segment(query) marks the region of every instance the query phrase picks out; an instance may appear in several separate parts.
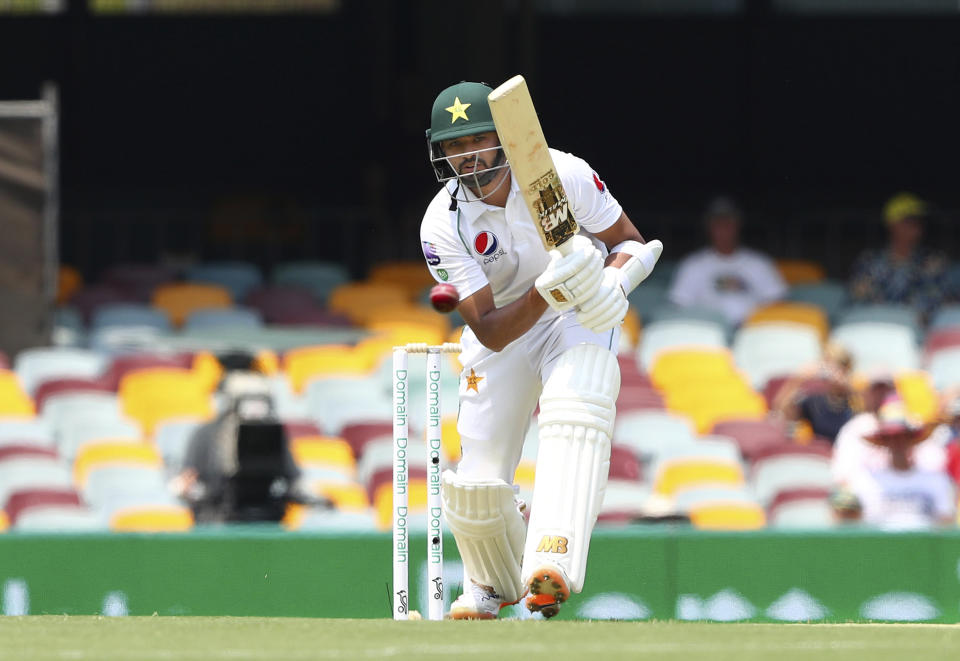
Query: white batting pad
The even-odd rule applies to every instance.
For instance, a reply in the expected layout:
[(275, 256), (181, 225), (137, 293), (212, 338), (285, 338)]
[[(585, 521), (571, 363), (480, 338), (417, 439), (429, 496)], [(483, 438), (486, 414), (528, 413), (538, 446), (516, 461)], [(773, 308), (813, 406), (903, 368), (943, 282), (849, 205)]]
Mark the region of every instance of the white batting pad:
[(498, 479), (480, 480), (462, 478), (447, 469), (442, 476), (442, 492), (445, 517), (454, 536), (464, 565), (464, 574), (481, 584), (491, 587), (508, 603), (519, 599), (524, 591), (520, 575), (520, 560), (526, 532), (526, 526), (522, 515), (517, 508), (512, 487)]
[(615, 416), (615, 404), (620, 388), (619, 366), (613, 353), (602, 346), (582, 343), (567, 350), (559, 359), (544, 387), (540, 400), (539, 431), (539, 447), (531, 515), (524, 555), (522, 577), (525, 583), (533, 571), (545, 564), (555, 564), (565, 571), (572, 591), (580, 592), (583, 586), (590, 538), (601, 505), (609, 471), (610, 444)]

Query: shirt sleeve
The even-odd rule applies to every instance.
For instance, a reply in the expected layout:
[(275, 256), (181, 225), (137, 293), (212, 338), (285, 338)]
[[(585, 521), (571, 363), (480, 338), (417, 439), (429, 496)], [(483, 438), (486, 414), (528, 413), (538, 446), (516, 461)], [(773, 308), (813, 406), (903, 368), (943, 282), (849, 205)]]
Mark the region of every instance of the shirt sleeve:
[(689, 258), (681, 261), (668, 292), (668, 298), (672, 303), (683, 306), (690, 306), (696, 304), (698, 297), (697, 270)]
[(569, 154), (563, 154), (563, 167), (558, 166), (562, 183), (567, 194), (574, 217), (580, 226), (591, 234), (595, 234), (611, 227), (619, 218), (623, 211), (621, 206), (611, 193), (605, 183), (599, 176), (584, 160)]
[[(489, 284), (483, 270), (469, 252), (457, 232), (456, 226), (451, 227), (451, 233), (431, 231), (421, 226), (421, 245), (425, 261), (431, 274), (438, 283), (443, 282), (451, 284), (456, 288), (461, 301)], [(453, 219), (449, 222), (453, 225)]]

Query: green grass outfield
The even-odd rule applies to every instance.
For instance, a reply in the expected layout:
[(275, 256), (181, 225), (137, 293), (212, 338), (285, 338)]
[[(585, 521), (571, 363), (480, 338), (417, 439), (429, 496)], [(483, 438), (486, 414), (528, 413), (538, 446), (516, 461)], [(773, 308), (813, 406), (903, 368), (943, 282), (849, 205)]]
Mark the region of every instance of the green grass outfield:
[(611, 659), (727, 659), (741, 661), (811, 659), (878, 660), (921, 659), (925, 661), (960, 659), (960, 626), (878, 624), (816, 625), (599, 622), (500, 621), (496, 622), (396, 622), (385, 620), (350, 620), (271, 618), (149, 617), (108, 618), (71, 616), (32, 616), (28, 617), (0, 617), (0, 659), (14, 661), (81, 660), (112, 661), (170, 661), (360, 659), (482, 659), (493, 661), (508, 659), (545, 660), (583, 658), (599, 661)]

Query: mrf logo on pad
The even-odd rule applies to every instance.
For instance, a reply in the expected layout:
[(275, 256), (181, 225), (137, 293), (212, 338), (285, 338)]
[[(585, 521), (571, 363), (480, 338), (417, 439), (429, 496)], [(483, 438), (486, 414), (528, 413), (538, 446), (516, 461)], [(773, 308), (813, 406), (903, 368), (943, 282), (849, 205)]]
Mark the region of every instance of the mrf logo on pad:
[(562, 554), (567, 553), (568, 539), (565, 537), (561, 536), (543, 535), (535, 552), (540, 552)]

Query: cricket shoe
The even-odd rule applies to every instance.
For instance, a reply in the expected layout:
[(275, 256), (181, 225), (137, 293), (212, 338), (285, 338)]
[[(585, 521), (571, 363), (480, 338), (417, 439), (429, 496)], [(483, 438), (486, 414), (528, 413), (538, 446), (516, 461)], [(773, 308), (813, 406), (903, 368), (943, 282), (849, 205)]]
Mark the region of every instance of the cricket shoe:
[(502, 606), (506, 605), (503, 599), (492, 587), (480, 585), (471, 579), (465, 586), (464, 592), (452, 603), (448, 618), (455, 620), (483, 620), (496, 619)]
[(533, 572), (527, 584), (528, 593), (525, 600), (525, 605), (530, 612), (542, 614), (544, 618), (551, 618), (558, 614), (561, 606), (570, 597), (570, 590), (563, 570), (553, 564), (544, 564)]

